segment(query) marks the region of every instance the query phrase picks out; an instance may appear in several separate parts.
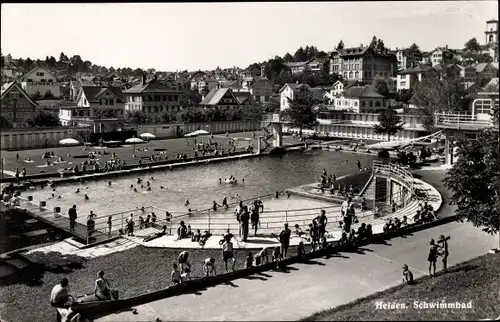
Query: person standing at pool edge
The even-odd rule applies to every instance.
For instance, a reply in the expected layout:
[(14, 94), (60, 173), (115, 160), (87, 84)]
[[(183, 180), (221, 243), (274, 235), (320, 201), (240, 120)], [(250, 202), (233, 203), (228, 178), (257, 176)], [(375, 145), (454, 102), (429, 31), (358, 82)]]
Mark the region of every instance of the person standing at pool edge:
[(74, 206), (68, 210), (68, 212), (70, 223), (70, 231), (75, 231), (75, 227), (77, 216), (76, 205), (72, 205)]
[(291, 231), (288, 227), (287, 223), (284, 224), (284, 229), (281, 231), (279, 235), (280, 247), (281, 258), (284, 259), (286, 258), (288, 249), (290, 243)]

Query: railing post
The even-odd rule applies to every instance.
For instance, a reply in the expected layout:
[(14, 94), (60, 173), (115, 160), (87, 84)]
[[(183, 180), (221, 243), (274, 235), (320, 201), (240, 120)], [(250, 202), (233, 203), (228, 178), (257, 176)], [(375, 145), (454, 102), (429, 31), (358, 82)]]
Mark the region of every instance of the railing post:
[(210, 233), (211, 216), (211, 211), (209, 208), (208, 213), (208, 232)]
[(123, 211), (121, 214), (121, 229), (123, 232), (124, 227), (123, 218)]
[(285, 211), (285, 223), (289, 222), (288, 221), (288, 217), (287, 212), (289, 211)]

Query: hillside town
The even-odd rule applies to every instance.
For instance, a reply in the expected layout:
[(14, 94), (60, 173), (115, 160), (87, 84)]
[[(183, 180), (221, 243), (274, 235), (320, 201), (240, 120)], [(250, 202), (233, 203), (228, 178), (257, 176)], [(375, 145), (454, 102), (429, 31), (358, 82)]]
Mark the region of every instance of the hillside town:
[[(151, 124), (182, 122), (214, 121), (253, 119), (259, 114), (279, 111), (289, 107), (289, 100), (304, 94), (310, 95), (320, 111), (347, 111), (357, 113), (376, 113), (389, 107), (400, 112), (420, 113), (425, 109), (426, 84), (422, 81), (432, 75), (440, 81), (449, 84), (455, 84), (452, 95), (459, 95), (458, 100), (472, 99), (483, 89), (498, 88), (498, 20), (490, 20), (485, 22), (485, 33), (465, 42), (464, 48), (452, 49), (445, 45), (426, 52), (414, 44), (407, 48), (385, 48), (383, 40), (374, 36), (370, 44), (347, 48), (341, 40), (330, 52), (321, 51), (313, 46), (300, 47), (293, 55), (288, 53), (282, 57), (277, 56), (265, 62), (252, 64), (246, 68), (237, 67), (200, 71), (157, 71), (153, 69), (109, 68), (95, 65), (79, 56), (68, 57), (62, 52), (58, 58), (33, 59), (14, 58), (9, 54), (2, 56), (1, 130), (33, 127), (59, 126), (89, 128), (102, 132), (113, 131), (124, 128), (128, 123)], [(219, 111), (208, 115), (199, 112), (207, 109)]]

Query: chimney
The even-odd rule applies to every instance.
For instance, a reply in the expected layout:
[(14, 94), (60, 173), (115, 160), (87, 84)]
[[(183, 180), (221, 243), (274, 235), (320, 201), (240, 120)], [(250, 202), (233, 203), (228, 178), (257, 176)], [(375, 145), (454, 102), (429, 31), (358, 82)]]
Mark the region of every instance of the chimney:
[(142, 75), (142, 85), (145, 85), (146, 83), (146, 75), (144, 75), (146, 74)]

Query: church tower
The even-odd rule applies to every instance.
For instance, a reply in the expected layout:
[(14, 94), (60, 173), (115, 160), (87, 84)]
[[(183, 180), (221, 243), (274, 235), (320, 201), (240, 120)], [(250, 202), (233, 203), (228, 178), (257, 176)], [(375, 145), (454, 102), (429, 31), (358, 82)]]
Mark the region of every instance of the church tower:
[(498, 20), (490, 20), (488, 21), (487, 22), (487, 28), (485, 32), (486, 37), (486, 41), (485, 43), (486, 45), (494, 43), (498, 43)]

